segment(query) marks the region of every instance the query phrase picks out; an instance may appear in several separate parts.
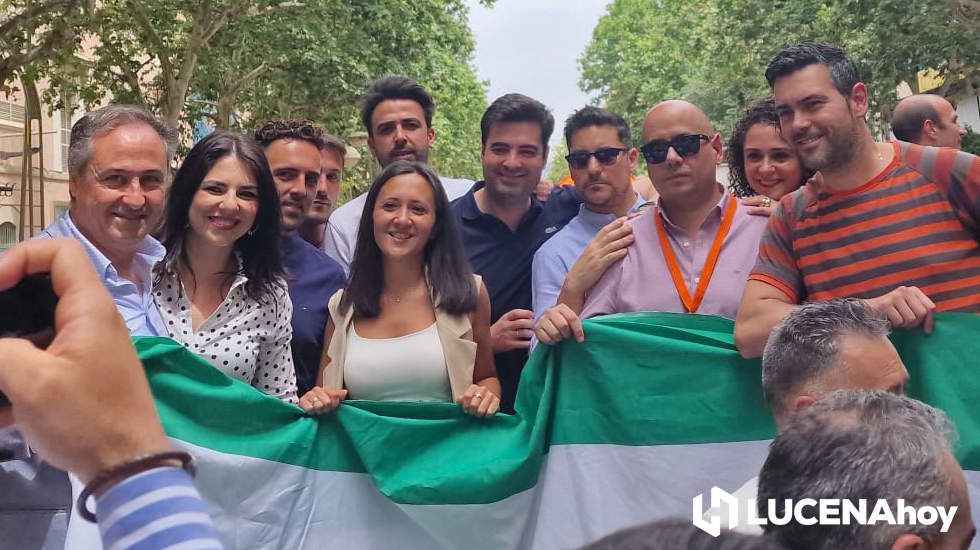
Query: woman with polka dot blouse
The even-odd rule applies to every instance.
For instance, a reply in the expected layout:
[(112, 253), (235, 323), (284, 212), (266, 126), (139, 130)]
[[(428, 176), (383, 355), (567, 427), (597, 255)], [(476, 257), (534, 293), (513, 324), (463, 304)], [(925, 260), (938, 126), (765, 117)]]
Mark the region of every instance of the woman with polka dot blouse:
[(343, 398), (396, 401), (456, 402), (464, 413), (481, 417), (493, 416), (499, 408), (500, 386), (494, 366), (490, 338), (490, 301), (480, 277), (473, 275), (463, 249), (459, 228), (438, 177), (422, 163), (398, 160), (388, 165), (372, 184), (366, 198), (347, 288), (336, 292), (329, 302), (330, 319), (326, 327), (320, 376), (315, 387), (300, 398), (300, 407), (314, 415), (334, 410)]
[(170, 336), (226, 374), (288, 402), (297, 403), (295, 373), (290, 350), (292, 306), (287, 293), (279, 251), (279, 200), (264, 152), (248, 137), (220, 131), (205, 137), (192, 148), (175, 176), (167, 197), (162, 242), (167, 250), (164, 260), (155, 268), (154, 297)]

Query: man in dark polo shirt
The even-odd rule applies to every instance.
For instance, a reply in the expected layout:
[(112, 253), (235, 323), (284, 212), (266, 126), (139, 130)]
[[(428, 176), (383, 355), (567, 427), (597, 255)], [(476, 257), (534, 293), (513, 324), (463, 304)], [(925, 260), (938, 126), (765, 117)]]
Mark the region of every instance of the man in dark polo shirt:
[(484, 180), (477, 182), (468, 193), (452, 202), (452, 207), (460, 218), (467, 255), (474, 271), (483, 277), (491, 300), (491, 336), (494, 344), (495, 364), (502, 388), (501, 411), (512, 412), (521, 370), (527, 357), (533, 330), (533, 315), (531, 311), (531, 266), (534, 254), (540, 246), (577, 214), (580, 201), (572, 188), (557, 189), (543, 206), (533, 195), (548, 155), (548, 143), (554, 127), (554, 118), (543, 104), (522, 94), (507, 94), (494, 101), (481, 119), (481, 158)]
[(325, 326), (328, 318), (327, 306), (330, 296), (346, 283), (342, 268), (324, 253), (298, 236), (298, 229), (311, 208), (320, 175), (321, 165), (321, 152), (325, 146), (320, 128), (307, 121), (291, 120), (274, 120), (268, 122), (255, 132), (255, 139), (264, 148), (279, 195), (281, 214), (281, 250), (283, 266), (286, 270), (288, 291), (293, 306), (291, 347), (296, 374), (298, 395), (302, 396), (314, 386), (318, 373)]

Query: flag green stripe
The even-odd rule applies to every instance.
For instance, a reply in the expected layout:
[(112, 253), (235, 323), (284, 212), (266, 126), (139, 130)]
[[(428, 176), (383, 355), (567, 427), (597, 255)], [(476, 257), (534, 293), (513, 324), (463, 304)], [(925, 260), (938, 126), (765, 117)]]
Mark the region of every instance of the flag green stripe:
[[(485, 420), (464, 416), (456, 405), (348, 401), (336, 413), (318, 418), (305, 417), (300, 410), (227, 377), (179, 345), (162, 338), (136, 338), (166, 431), (173, 437), (221, 452), (251, 456), (314, 469), (370, 474), (382, 493), (400, 504), (474, 504), (494, 502), (534, 486), (545, 454), (551, 445), (575, 444), (660, 445), (768, 440), (775, 433), (759, 388), (759, 362), (741, 359), (732, 343), (732, 321), (716, 317), (658, 313), (617, 314), (585, 322), (586, 343), (567, 342), (556, 347), (539, 346), (524, 370), (517, 405), (518, 414)], [(958, 426), (961, 439), (957, 454), (966, 467), (980, 468), (980, 428), (970, 403), (979, 379), (972, 372), (980, 347), (980, 315), (940, 314), (933, 335), (924, 338), (919, 330), (899, 331), (894, 338), (912, 374), (909, 392), (947, 410)]]

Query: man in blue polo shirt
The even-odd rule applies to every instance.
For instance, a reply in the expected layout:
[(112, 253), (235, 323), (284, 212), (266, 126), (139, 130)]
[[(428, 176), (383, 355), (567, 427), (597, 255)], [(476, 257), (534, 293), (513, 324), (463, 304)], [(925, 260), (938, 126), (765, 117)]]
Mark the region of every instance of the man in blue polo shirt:
[(507, 94), (497, 99), (484, 113), (481, 123), (483, 181), (476, 182), (469, 192), (453, 202), (452, 207), (460, 217), (466, 251), (474, 271), (482, 276), (487, 287), (491, 303), (491, 334), (494, 345), (496, 370), (502, 386), (501, 411), (512, 412), (517, 386), (533, 333), (531, 305), (531, 263), (536, 250), (578, 212), (578, 201), (573, 189), (555, 190), (544, 207), (533, 195), (546, 161), (548, 150), (547, 144), (554, 127), (554, 119), (545, 106), (536, 100), (520, 94)]
[(288, 292), (293, 305), (292, 328), (292, 355), (296, 372), (298, 396), (313, 388), (318, 374), (325, 327), (328, 319), (327, 305), (331, 295), (346, 283), (342, 268), (324, 253), (301, 238), (298, 229), (311, 208), (321, 171), (321, 151), (324, 147), (322, 130), (308, 121), (292, 120), (274, 120), (268, 122), (255, 132), (255, 139), (264, 149), (280, 197), (282, 239), (280, 244), (283, 264), (287, 274)]
[[(533, 262), (532, 281), (534, 319), (538, 319), (547, 308), (555, 305), (563, 285), (578, 285), (582, 292), (591, 287), (611, 263), (625, 255), (627, 245), (632, 242), (630, 226), (612, 222), (640, 208), (645, 202), (634, 189), (631, 180), (631, 173), (635, 169), (638, 153), (632, 145), (628, 124), (622, 117), (606, 109), (588, 106), (575, 112), (566, 122), (564, 134), (569, 153), (566, 157), (571, 177), (579, 194), (585, 201), (574, 219), (536, 252)], [(578, 261), (586, 247), (608, 225), (593, 245), (594, 253)]]

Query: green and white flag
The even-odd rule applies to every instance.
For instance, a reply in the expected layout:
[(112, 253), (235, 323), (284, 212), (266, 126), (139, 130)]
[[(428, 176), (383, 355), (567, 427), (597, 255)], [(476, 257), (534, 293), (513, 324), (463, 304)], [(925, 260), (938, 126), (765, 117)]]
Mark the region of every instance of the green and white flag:
[[(731, 493), (757, 474), (775, 430), (762, 396), (758, 360), (742, 360), (733, 346), (731, 320), (699, 315), (637, 313), (614, 315), (585, 322), (586, 343), (566, 342), (557, 347), (538, 346), (523, 372), (515, 415), (482, 420), (463, 415), (457, 405), (347, 401), (334, 413), (317, 418), (226, 376), (167, 338), (136, 338), (165, 429), (174, 440), (194, 453), (200, 465), (196, 483), (211, 507), (219, 530), (228, 548), (558, 549), (575, 547), (627, 526), (664, 517), (692, 517), (692, 498), (717, 486)], [(966, 470), (980, 470), (980, 410), (971, 401), (980, 393), (980, 315), (939, 314), (934, 333), (927, 337), (919, 330), (897, 331), (893, 338), (911, 373), (907, 393), (948, 411), (960, 433), (957, 455)], [(92, 532), (72, 526), (69, 548), (91, 548)], [(972, 491), (980, 486), (980, 474), (966, 472)]]

